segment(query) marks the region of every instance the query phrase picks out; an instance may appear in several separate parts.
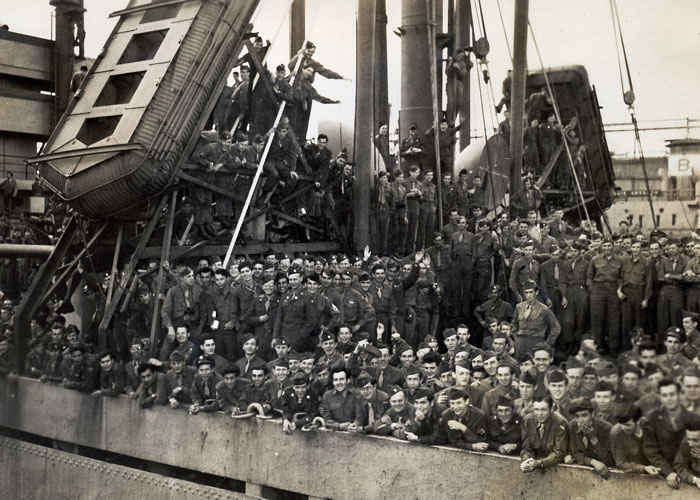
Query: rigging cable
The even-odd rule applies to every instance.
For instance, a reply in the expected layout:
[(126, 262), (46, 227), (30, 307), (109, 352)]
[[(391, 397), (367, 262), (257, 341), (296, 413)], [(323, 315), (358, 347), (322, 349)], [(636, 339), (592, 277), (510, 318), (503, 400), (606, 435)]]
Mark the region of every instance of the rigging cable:
[[(634, 131), (635, 149), (639, 148), (639, 156), (641, 163), (653, 225), (655, 229), (658, 227), (657, 220), (652, 199), (645, 159), (634, 106), (635, 97), (633, 89), (633, 84), (625, 42), (618, 10), (616, 0), (609, 0), (613, 28), (616, 47), (619, 75), (623, 100), (627, 106), (629, 111)], [(620, 45), (624, 59), (627, 79), (629, 90), (625, 91), (622, 66), (620, 59)], [(620, 42), (618, 46), (618, 35)]]
[(503, 31), (504, 37), (506, 41), (506, 45), (511, 63), (512, 66), (513, 59), (511, 46), (506, 27), (503, 17), (501, 5), (500, 0), (496, 0), (497, 5), (501, 24)]
[(544, 67), (543, 60), (535, 35), (533, 27), (528, 19), (528, 24), (532, 37), (534, 46), (536, 50), (548, 92), (551, 98), (554, 112), (561, 131), (563, 144), (565, 148), (576, 186), (579, 196), (580, 196), (586, 218), (589, 224), (591, 224), (590, 216), (587, 208), (586, 203), (576, 170), (566, 134), (555, 95), (552, 88), (546, 68)]

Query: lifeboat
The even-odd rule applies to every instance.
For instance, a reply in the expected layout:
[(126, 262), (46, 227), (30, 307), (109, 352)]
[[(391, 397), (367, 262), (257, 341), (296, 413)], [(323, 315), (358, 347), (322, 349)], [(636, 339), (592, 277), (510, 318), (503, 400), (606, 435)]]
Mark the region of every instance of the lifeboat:
[(126, 9), (109, 15), (119, 19), (107, 42), (38, 157), (32, 160), (43, 183), (80, 213), (88, 217), (127, 219), (138, 217), (150, 200), (162, 193), (175, 181), (175, 177), (185, 158), (189, 156), (225, 84), (232, 63), (240, 53), (251, 18), (260, 0), (132, 0)]

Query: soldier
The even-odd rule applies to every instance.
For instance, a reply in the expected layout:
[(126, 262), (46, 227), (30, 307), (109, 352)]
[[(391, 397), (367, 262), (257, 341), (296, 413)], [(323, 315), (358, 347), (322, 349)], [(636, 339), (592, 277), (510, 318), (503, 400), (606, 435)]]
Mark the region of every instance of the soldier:
[(496, 414), (496, 408), (500, 399), (505, 398), (511, 401), (511, 409), (512, 407), (512, 401), (518, 397), (517, 389), (513, 387), (512, 383), (513, 375), (513, 367), (502, 363), (498, 365), (495, 378), (496, 382), (495, 387), (487, 391), (484, 396), (481, 407), (482, 411), (489, 419)]
[(586, 288), (588, 269), (588, 261), (580, 255), (585, 246), (577, 240), (566, 251), (565, 271), (559, 276), (562, 283), (562, 310), (561, 317), (562, 333), (557, 348), (560, 353), (571, 355), (575, 354), (580, 344), (580, 340), (585, 328), (588, 309), (588, 294)]
[(406, 200), (406, 188), (404, 184), (405, 181), (402, 169), (398, 167), (392, 172), (393, 179), (390, 185), (391, 197), (394, 203), (391, 214), (391, 225), (393, 228), (390, 238), (392, 242), (387, 250), (394, 255), (402, 254), (407, 236), (407, 230), (408, 220)]
[(687, 292), (685, 307), (689, 311), (697, 313), (700, 313), (700, 242), (697, 242), (692, 245), (693, 251), (693, 255), (687, 262), (683, 272), (683, 278), (691, 284)]
[(551, 400), (546, 397), (534, 400), (532, 413), (528, 414), (524, 419), (522, 432), (521, 471), (526, 472), (552, 467), (562, 462), (569, 448), (568, 426), (564, 418), (555, 412), (551, 412)]
[(217, 404), (219, 410), (231, 415), (232, 417), (240, 414), (243, 403), (249, 382), (239, 377), (240, 374), (238, 369), (235, 365), (231, 365), (222, 371), (223, 379), (217, 383), (215, 387)]
[(534, 185), (533, 179), (531, 174), (529, 174), (524, 176), (523, 180), (524, 184), (522, 191), (514, 194), (511, 199), (510, 204), (513, 216), (522, 217), (526, 217), (528, 212), (532, 210), (539, 212), (541, 206), (543, 202), (543, 195), (539, 188)]
[(513, 400), (505, 396), (501, 395), (496, 399), (494, 407), (494, 413), (488, 417), (487, 430), (489, 449), (497, 451), (504, 455), (518, 454), (520, 452), (521, 440), (521, 418), (514, 411), (513, 404)]
[(592, 259), (588, 268), (587, 286), (590, 291), (591, 323), (591, 330), (596, 342), (603, 350), (616, 355), (621, 352), (622, 345), (619, 326), (621, 287), (623, 280), (623, 261), (614, 254), (614, 247), (612, 241), (608, 240), (601, 244), (602, 254), (596, 256)]
[(574, 418), (570, 422), (569, 436), (570, 440), (571, 456), (567, 456), (566, 463), (575, 463), (592, 467), (598, 475), (604, 478), (609, 478), (609, 467), (613, 466), (613, 459), (610, 446), (611, 425), (607, 422), (593, 417), (593, 409), (590, 401), (583, 398), (574, 402), (569, 410)]
[(661, 406), (651, 412), (643, 426), (643, 448), (644, 454), (652, 465), (658, 468), (661, 476), (665, 478), (668, 485), (676, 490), (680, 485), (680, 478), (674, 470), (672, 465), (684, 436), (684, 426), (690, 414), (680, 404), (680, 391), (677, 383), (669, 379), (665, 379), (658, 383), (658, 390)]
[(420, 215), (418, 229), (417, 248), (426, 248), (429, 246), (434, 230), (437, 212), (436, 199), (436, 187), (433, 182), (434, 173), (430, 170), (425, 172), (420, 188), (422, 195), (420, 207)]
[(550, 347), (554, 346), (562, 328), (550, 309), (537, 300), (538, 285), (533, 281), (527, 281), (522, 288), (525, 300), (517, 304), (514, 315), (513, 324), (513, 329), (515, 337), (515, 356), (517, 360), (522, 362), (536, 344), (544, 340)]
[(295, 268), (290, 271), (288, 277), (290, 288), (281, 298), (279, 306), (277, 309), (273, 332), (273, 338), (278, 338), (284, 335), (295, 350), (299, 352), (303, 352), (307, 350), (309, 330), (309, 320), (306, 315), (307, 311), (306, 306), (306, 293), (302, 286), (302, 279), (300, 270)]
[(563, 241), (551, 250), (551, 257), (540, 266), (538, 281), (542, 288), (542, 294), (545, 298), (545, 303), (552, 311), (557, 318), (561, 317), (562, 308), (566, 290), (564, 284), (566, 280), (562, 276), (566, 271), (566, 267), (562, 257), (566, 251), (567, 245)]
[(394, 204), (394, 197), (395, 192), (391, 188), (387, 172), (381, 172), (378, 174), (374, 197), (377, 219), (377, 243), (376, 247), (379, 255), (385, 255), (390, 252), (389, 245), (390, 223), (391, 214)]
[(626, 472), (634, 472), (656, 476), (661, 470), (657, 467), (650, 465), (642, 449), (643, 431), (640, 425), (642, 410), (637, 405), (629, 405), (620, 412), (610, 432), (610, 448), (616, 467)]
[(652, 271), (648, 262), (642, 255), (641, 243), (635, 242), (630, 247), (631, 256), (624, 261), (622, 285), (620, 289), (622, 304), (622, 317), (623, 349), (627, 350), (632, 347), (629, 341), (629, 333), (634, 327), (646, 325), (646, 311), (652, 291)]
[(458, 220), (458, 230), (450, 235), (450, 239), (452, 254), (453, 272), (448, 290), (452, 292), (453, 296), (449, 302), (457, 307), (459, 311), (466, 315), (471, 314), (472, 286), (472, 279), (474, 264), (474, 256), (475, 236), (467, 228), (467, 222), (466, 217), (461, 216)]
[(321, 400), (319, 410), (320, 415), (325, 421), (325, 427), (343, 431), (356, 429), (355, 421), (357, 414), (357, 398), (350, 390), (348, 386), (347, 373), (345, 367), (336, 367), (332, 369), (332, 378), (333, 388), (326, 391)]
[(407, 164), (417, 164), (421, 169), (424, 153), (424, 141), (417, 133), (417, 125), (414, 123), (410, 123), (408, 131), (408, 136), (403, 138), (401, 141), (400, 150), (400, 155)]
[[(684, 302), (684, 297), (681, 285), (684, 270), (687, 264), (686, 258), (679, 253), (678, 244), (674, 241), (670, 241), (665, 249), (666, 255), (656, 266), (656, 273), (661, 286), (659, 293), (657, 308), (657, 320), (658, 324), (657, 335), (661, 335), (666, 331), (669, 326), (680, 326), (682, 322), (681, 313)], [(661, 341), (661, 337), (657, 337), (657, 343)]]
[(186, 360), (184, 356), (178, 351), (174, 351), (169, 357), (170, 368), (162, 378), (162, 383), (159, 384), (158, 391), (157, 403), (162, 405), (167, 404), (174, 409), (182, 407), (187, 407), (192, 404), (191, 391), (192, 385), (196, 372), (195, 368), (185, 364)]
[(420, 212), (423, 196), (422, 189), (422, 185), (418, 178), (420, 174), (420, 169), (418, 165), (414, 164), (408, 167), (409, 174), (409, 178), (405, 180), (404, 185), (406, 192), (406, 203), (407, 209), (406, 211), (408, 220), (406, 244), (402, 251), (402, 255), (414, 253), (417, 248)]
[(526, 240), (522, 248), (523, 254), (519, 258), (514, 258), (509, 277), (509, 286), (515, 297), (516, 303), (523, 301), (523, 288), (524, 284), (531, 281), (536, 282), (539, 276), (540, 270), (540, 265), (538, 261), (534, 259), (534, 250), (535, 246), (533, 240)]
[[(361, 331), (371, 331), (373, 325), (375, 321), (374, 311), (371, 305), (365, 297), (352, 286), (353, 279), (350, 273), (341, 273), (342, 283), (342, 287), (330, 293), (329, 296), (333, 304), (338, 309), (337, 324), (348, 324), (353, 334), (356, 334)], [(369, 285), (369, 276), (367, 276), (367, 285)]]
[(455, 387), (447, 390), (447, 398), (450, 406), (442, 415), (439, 422), (438, 433), (434, 444), (441, 444), (476, 451), (486, 451), (488, 447), (486, 432), (486, 417), (481, 410), (470, 404), (470, 398), (468, 393)]
[(681, 480), (693, 486), (700, 488), (700, 416), (694, 415), (686, 421), (685, 430), (685, 435), (674, 460), (674, 468)]
[(241, 319), (243, 326), (248, 331), (252, 330), (260, 348), (259, 355), (264, 359), (268, 360), (272, 358), (272, 346), (274, 322), (280, 301), (280, 297), (276, 292), (274, 278), (266, 280), (262, 285), (262, 293), (259, 293), (249, 306), (247, 311), (245, 311)]
[(214, 371), (215, 366), (209, 358), (202, 356), (197, 361), (197, 373), (193, 380), (191, 390), (191, 397), (193, 402), (189, 409), (189, 413), (192, 415), (202, 412), (213, 412), (218, 410), (218, 403), (216, 397), (216, 385), (221, 381), (221, 377)]
[(203, 304), (202, 297), (203, 291), (200, 285), (196, 284), (194, 273), (191, 268), (185, 267), (180, 274), (178, 284), (170, 289), (167, 294), (161, 310), (161, 319), (164, 325), (167, 329), (169, 335), (174, 335), (175, 329), (174, 323), (182, 323), (186, 324), (194, 340), (199, 342), (203, 326), (206, 319), (202, 314), (202, 308)]
[(308, 376), (304, 373), (298, 372), (292, 378), (292, 387), (287, 389), (282, 399), (283, 421), (283, 431), (288, 433), (301, 428), (312, 423), (314, 419), (318, 416), (318, 407), (319, 405), (318, 396), (315, 392), (310, 390)]
[(490, 293), (491, 287), (495, 280), (494, 271), (496, 263), (495, 261), (498, 250), (498, 243), (492, 232), (488, 220), (484, 219), (480, 219), (476, 224), (477, 230), (474, 240), (474, 272), (475, 276), (473, 288), (474, 295), (474, 299), (480, 303), (488, 299)]
[(157, 371), (155, 366), (149, 363), (143, 363), (138, 366), (138, 371), (139, 383), (138, 387), (131, 397), (138, 400), (140, 408), (152, 408), (157, 399), (158, 395), (158, 388), (161, 383), (162, 374)]
[(113, 355), (109, 352), (104, 352), (99, 355), (99, 364), (100, 362), (98, 389), (92, 392), (92, 395), (96, 397), (103, 396), (115, 397), (123, 393), (125, 380), (123, 368), (120, 363), (115, 362)]

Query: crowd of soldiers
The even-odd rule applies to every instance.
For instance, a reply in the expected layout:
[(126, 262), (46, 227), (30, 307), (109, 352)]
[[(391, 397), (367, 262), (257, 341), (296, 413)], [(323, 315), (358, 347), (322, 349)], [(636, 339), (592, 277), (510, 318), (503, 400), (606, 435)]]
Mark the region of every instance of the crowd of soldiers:
[[(160, 404), (191, 413), (220, 412), (233, 418), (280, 418), (285, 432), (325, 429), (390, 436), (409, 441), (520, 456), (523, 473), (567, 462), (587, 465), (606, 478), (611, 468), (662, 477), (671, 486), (700, 483), (700, 333), (697, 328), (700, 309), (700, 242), (690, 238), (679, 242), (657, 231), (648, 236), (621, 225), (615, 237), (606, 239), (588, 224), (571, 228), (558, 212), (542, 221), (535, 211), (511, 222), (505, 212), (495, 224), (455, 209), (444, 232), (434, 234), (433, 245), (400, 258), (373, 254), (368, 247), (361, 256), (289, 256), (270, 252), (255, 259), (235, 257), (226, 269), (219, 258), (169, 266), (167, 292), (156, 294), (153, 269), (139, 269), (130, 302), (103, 337), (97, 327), (104, 307), (100, 276), (92, 276), (81, 266), (75, 279), (94, 303), (77, 327), (64, 319), (72, 305), (56, 299), (32, 321), (25, 375), (101, 397), (128, 396), (145, 409)], [(2, 373), (11, 373), (13, 300), (5, 299), (0, 316), (4, 333), (0, 346)], [(161, 327), (150, 337), (153, 305), (159, 305)]]
[[(320, 133), (315, 142), (305, 140), (313, 101), (331, 105), (340, 102), (320, 95), (312, 85), (317, 74), (330, 79), (344, 79), (341, 75), (325, 67), (314, 59), (316, 46), (310, 41), (286, 64), (277, 65), (274, 76), (262, 65), (270, 44), (264, 46), (261, 37), (255, 37), (252, 53), (246, 54), (237, 64), (233, 76), (235, 85), (225, 87), (210, 118), (211, 129), (203, 132), (196, 149), (185, 168), (187, 173), (209, 185), (191, 184), (188, 189), (188, 209), (194, 217), (189, 240), (206, 240), (229, 239), (252, 183), (256, 169), (264, 159), (262, 177), (255, 190), (253, 209), (266, 222), (264, 231), (255, 231), (252, 225), (247, 228), (249, 237), (274, 242), (307, 241), (311, 239), (309, 224), (318, 233), (348, 245), (352, 225), (348, 224), (349, 202), (352, 196), (353, 182), (352, 170), (346, 153), (332, 154), (328, 148), (328, 137)], [(281, 119), (275, 120), (283, 102), (286, 107)], [(281, 216), (271, 213), (264, 215), (273, 206)], [(269, 141), (270, 145), (267, 156), (263, 158), (265, 147)], [(307, 228), (300, 232), (294, 229), (294, 224)]]

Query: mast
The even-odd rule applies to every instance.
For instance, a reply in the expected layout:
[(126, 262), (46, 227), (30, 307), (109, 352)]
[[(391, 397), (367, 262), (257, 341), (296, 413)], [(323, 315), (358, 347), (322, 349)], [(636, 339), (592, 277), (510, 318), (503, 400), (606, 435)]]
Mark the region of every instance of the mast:
[(523, 123), (525, 111), (527, 68), (527, 35), (529, 0), (515, 0), (514, 27), (513, 52), (513, 67), (511, 87), (511, 135), (510, 140), (512, 161), (510, 189), (511, 196), (522, 189), (522, 175)]

